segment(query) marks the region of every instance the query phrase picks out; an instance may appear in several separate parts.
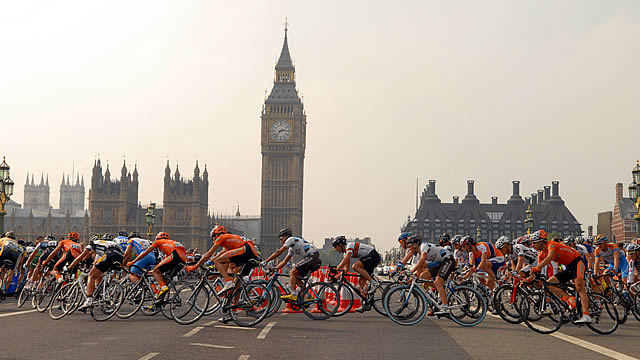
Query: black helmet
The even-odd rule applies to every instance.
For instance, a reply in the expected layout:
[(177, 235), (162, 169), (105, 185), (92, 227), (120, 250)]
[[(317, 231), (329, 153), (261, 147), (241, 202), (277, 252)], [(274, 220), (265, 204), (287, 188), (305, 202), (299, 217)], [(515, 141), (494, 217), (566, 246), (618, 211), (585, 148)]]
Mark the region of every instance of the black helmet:
[(284, 228), (279, 231), (279, 237), (283, 237), (283, 236), (287, 237), (291, 237), (292, 235), (292, 231), (288, 228)]
[(49, 234), (45, 236), (44, 240), (47, 241), (55, 241), (56, 239), (56, 238), (53, 234)]
[(419, 244), (423, 242), (423, 240), (421, 236), (417, 235), (411, 235), (407, 240), (408, 243), (411, 244)]
[(19, 245), (24, 246), (26, 246), (26, 244), (24, 240), (21, 239), (17, 241)]
[(346, 245), (346, 237), (344, 236), (338, 236), (332, 241), (332, 245), (334, 248), (338, 246), (339, 245)]
[(130, 233), (128, 237), (129, 239), (134, 238), (140, 238), (140, 234), (137, 232), (134, 231)]
[(439, 238), (439, 245), (445, 245), (450, 242), (450, 235), (447, 233), (443, 233)]
[(12, 231), (7, 231), (6, 233), (5, 231), (4, 237), (11, 238), (9, 239), (14, 239), (15, 241), (16, 237), (16, 236), (14, 232)]
[(102, 233), (101, 240), (109, 241), (113, 240), (113, 238), (111, 234), (107, 233), (103, 234)]
[(128, 235), (128, 232), (124, 231), (119, 231), (118, 236), (124, 237), (128, 237), (129, 233)]

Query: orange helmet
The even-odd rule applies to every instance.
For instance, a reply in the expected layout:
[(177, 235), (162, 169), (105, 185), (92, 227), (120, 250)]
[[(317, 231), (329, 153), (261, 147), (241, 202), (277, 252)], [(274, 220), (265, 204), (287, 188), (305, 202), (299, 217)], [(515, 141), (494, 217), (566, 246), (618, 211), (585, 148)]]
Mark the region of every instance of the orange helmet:
[(79, 242), (79, 234), (75, 232), (70, 232), (68, 235), (68, 239), (70, 239), (77, 242), (78, 240)]
[(156, 236), (155, 240), (165, 239), (169, 239), (169, 235), (168, 233), (163, 231), (164, 232), (159, 232)]
[(225, 227), (221, 225), (217, 225), (211, 230), (210, 235), (212, 238), (218, 235), (227, 233), (227, 231)]

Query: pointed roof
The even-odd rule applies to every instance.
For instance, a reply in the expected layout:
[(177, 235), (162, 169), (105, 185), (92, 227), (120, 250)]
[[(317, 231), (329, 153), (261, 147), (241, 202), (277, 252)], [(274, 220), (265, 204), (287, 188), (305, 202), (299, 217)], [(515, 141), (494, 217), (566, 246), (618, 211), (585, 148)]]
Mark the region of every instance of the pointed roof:
[(285, 24), (285, 32), (284, 41), (280, 56), (275, 68), (277, 70), (289, 70), (294, 69), (293, 62), (292, 62), (288, 46), (288, 35), (287, 37), (288, 29)]
[(26, 180), (25, 186), (28, 186), (29, 184), (29, 175), (27, 171)]
[(41, 172), (41, 180), (39, 185), (44, 186), (44, 176)]
[(46, 186), (48, 187), (49, 186), (49, 182), (48, 175), (46, 177)]

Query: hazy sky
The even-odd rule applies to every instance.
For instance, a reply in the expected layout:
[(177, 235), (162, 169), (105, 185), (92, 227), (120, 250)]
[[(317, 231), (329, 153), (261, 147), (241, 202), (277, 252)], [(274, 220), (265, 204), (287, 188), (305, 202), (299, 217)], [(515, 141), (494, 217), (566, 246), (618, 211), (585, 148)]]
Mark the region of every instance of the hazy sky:
[(213, 212), (233, 213), (238, 202), (243, 214), (260, 214), (260, 113), (266, 87), (271, 90), (275, 62), (282, 46), (284, 17), (290, 19), (289, 44), (296, 67), (298, 89), (303, 94), (308, 119), (304, 209), (304, 236), (317, 244), (329, 235), (370, 236), (382, 250), (394, 245), (401, 225), (415, 209), (415, 183), (418, 176), (421, 190), (429, 179), (437, 180), (437, 193), (444, 202), (466, 193), (466, 179), (476, 179), (476, 193), (483, 203), (496, 195), (504, 203), (511, 192), (511, 180), (520, 179), (523, 196), (559, 179), (561, 195), (583, 226), (595, 225), (597, 212), (613, 209), (615, 182), (630, 183), (630, 171), (639, 155), (640, 117), (640, 3), (636, 1), (399, 1), (270, 1), (243, 2), (191, 1), (57, 1), (3, 2), (0, 13), (0, 127), (4, 140), (0, 153), (7, 156), (16, 185), (15, 201), (22, 202), (26, 172), (48, 173), (52, 187), (51, 202), (57, 207), (61, 172), (81, 172), (87, 184), (96, 154), (111, 165), (112, 174), (119, 174), (124, 156), (130, 165), (137, 161), (140, 177), (140, 201), (161, 203), (163, 171), (168, 157), (173, 170), (178, 162), (183, 176), (191, 176), (196, 158), (211, 171), (210, 206)]

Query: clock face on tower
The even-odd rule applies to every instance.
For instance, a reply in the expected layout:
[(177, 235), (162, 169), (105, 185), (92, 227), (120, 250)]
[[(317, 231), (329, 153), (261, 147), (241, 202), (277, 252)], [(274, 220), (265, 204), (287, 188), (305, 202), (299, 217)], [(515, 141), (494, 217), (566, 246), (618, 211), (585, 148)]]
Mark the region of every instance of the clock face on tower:
[(272, 138), (273, 139), (280, 142), (283, 142), (289, 139), (291, 135), (291, 127), (287, 121), (279, 120), (272, 124), (270, 133)]

